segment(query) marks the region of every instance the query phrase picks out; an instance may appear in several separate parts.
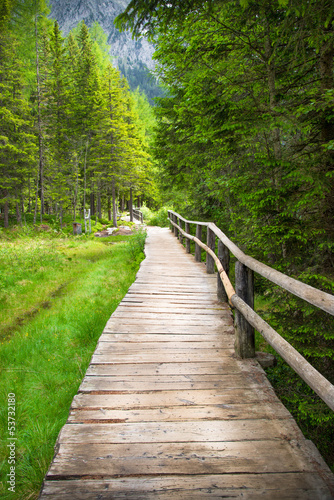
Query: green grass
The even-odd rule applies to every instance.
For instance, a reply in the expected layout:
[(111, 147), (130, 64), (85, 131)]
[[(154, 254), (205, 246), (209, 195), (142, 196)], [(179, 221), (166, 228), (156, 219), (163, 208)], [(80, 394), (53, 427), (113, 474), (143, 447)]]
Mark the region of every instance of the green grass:
[[(142, 252), (145, 235), (140, 233), (134, 236), (121, 236), (130, 242), (111, 245), (104, 239), (71, 238), (65, 239), (41, 237), (34, 239), (26, 237), (0, 243), (2, 287), (1, 314), (4, 319), (0, 349), (0, 425), (2, 438), (0, 446), (1, 480), (0, 497), (6, 499), (36, 499), (45, 474), (53, 457), (55, 441), (61, 428), (67, 420), (70, 404), (79, 387), (104, 326), (133, 281), (143, 256)], [(8, 492), (6, 482), (9, 469), (8, 458), (7, 399), (8, 393), (16, 393), (16, 441), (15, 457), (16, 493)]]

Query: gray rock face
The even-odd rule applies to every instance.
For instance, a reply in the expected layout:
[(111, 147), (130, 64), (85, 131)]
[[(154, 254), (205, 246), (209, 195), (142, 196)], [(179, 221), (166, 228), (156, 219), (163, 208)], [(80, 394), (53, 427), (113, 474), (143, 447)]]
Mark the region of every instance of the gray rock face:
[[(82, 20), (90, 27), (95, 20), (99, 22), (108, 37), (108, 42), (111, 47), (110, 52), (113, 59), (113, 64), (119, 67), (122, 72), (128, 79), (131, 87), (134, 88), (139, 85), (145, 90), (145, 76), (147, 72), (147, 68), (151, 70), (155, 67), (152, 58), (154, 47), (145, 40), (147, 39), (133, 40), (130, 32), (121, 32), (117, 30), (113, 23), (115, 18), (125, 9), (129, 2), (128, 0), (51, 0), (51, 12), (50, 17), (57, 20), (61, 28), (65, 35)], [(147, 86), (153, 88), (151, 81)], [(154, 97), (152, 94), (148, 97)]]

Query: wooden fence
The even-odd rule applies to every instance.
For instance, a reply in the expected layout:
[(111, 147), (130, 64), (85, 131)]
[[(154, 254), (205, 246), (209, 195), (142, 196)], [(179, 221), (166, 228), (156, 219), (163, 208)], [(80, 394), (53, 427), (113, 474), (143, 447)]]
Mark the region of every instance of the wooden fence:
[[(334, 316), (334, 296), (314, 288), (290, 277), (268, 266), (245, 254), (213, 223), (187, 220), (174, 211), (169, 211), (168, 215), (172, 231), (183, 245), (183, 238), (186, 238), (186, 251), (190, 254), (190, 240), (195, 242), (195, 260), (201, 262), (201, 247), (206, 251), (206, 272), (212, 275), (215, 271), (215, 264), (218, 270), (217, 295), (221, 300), (228, 301), (235, 312), (235, 326), (236, 334), (235, 347), (236, 355), (242, 358), (255, 357), (255, 344), (254, 327), (275, 350), (323, 400), (334, 411), (334, 386), (324, 377), (297, 351), (254, 311), (254, 271), (262, 276), (286, 290)], [(235, 268), (235, 290), (229, 279), (230, 251), (237, 260)], [(202, 242), (202, 230), (203, 226), (207, 228), (207, 240), (206, 244)], [(196, 237), (190, 234), (190, 224), (196, 225)], [(218, 240), (218, 255), (215, 254), (216, 236)]]
[[(134, 217), (142, 223), (143, 223), (143, 213), (138, 209), (134, 208), (132, 209), (133, 217)], [(133, 222), (133, 219), (132, 220)]]

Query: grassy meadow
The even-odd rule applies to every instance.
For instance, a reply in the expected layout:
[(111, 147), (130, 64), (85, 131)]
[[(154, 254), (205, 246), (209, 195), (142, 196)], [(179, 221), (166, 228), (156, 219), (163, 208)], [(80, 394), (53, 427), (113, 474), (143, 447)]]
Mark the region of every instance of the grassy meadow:
[[(1, 431), (0, 458), (1, 481), (0, 486), (0, 498), (24, 500), (37, 498), (45, 474), (53, 457), (55, 441), (61, 428), (67, 420), (70, 404), (82, 380), (99, 337), (106, 323), (134, 280), (141, 261), (144, 257), (143, 250), (145, 234), (140, 232), (131, 236), (113, 236), (106, 238), (60, 236), (51, 232), (10, 231), (0, 232), (0, 427)], [(15, 466), (15, 492), (8, 490), (11, 468)], [(7, 446), (15, 439), (15, 450)], [(14, 457), (14, 466), (8, 462)]]

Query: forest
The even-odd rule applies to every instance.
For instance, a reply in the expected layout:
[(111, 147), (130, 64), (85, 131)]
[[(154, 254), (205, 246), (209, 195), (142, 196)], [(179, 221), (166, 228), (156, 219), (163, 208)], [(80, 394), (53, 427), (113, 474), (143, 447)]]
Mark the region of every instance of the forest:
[[(152, 106), (148, 97), (139, 91), (131, 91), (126, 78), (126, 66), (116, 69), (110, 60), (106, 36), (96, 22), (89, 28), (82, 22), (65, 37), (54, 20), (49, 18), (48, 0), (0, 0), (0, 267), (0, 308), (7, 320), (0, 328), (0, 358), (6, 368), (1, 372), (0, 395), (9, 381), (22, 399), (20, 469), (24, 482), (20, 488), (35, 498), (53, 453), (53, 446), (104, 324), (127, 290), (143, 256), (144, 234), (112, 248), (87, 235), (74, 239), (64, 232), (65, 223), (83, 219), (83, 210), (89, 208), (94, 219), (115, 225), (128, 200), (145, 201), (146, 223), (167, 225), (167, 207), (189, 219), (213, 222), (247, 254), (288, 275), (321, 290), (334, 294), (334, 3), (327, 0), (132, 0), (116, 21), (117, 28), (130, 29), (135, 37), (146, 36), (155, 46), (155, 75), (161, 86), (161, 95)], [(256, 310), (325, 377), (334, 384), (334, 327), (332, 317), (257, 276), (255, 282)], [(307, 437), (313, 440), (330, 467), (334, 468), (334, 415), (314, 392), (278, 357), (278, 366), (266, 370), (270, 382)], [(257, 334), (257, 350), (271, 350)], [(73, 320), (73, 308), (80, 310), (78, 322)], [(58, 300), (66, 293), (68, 307)], [(40, 286), (41, 294), (36, 298), (35, 287)], [(19, 316), (10, 315), (14, 307)], [(72, 363), (63, 357), (68, 352)]]
[(112, 64), (108, 51), (107, 36), (96, 22), (90, 29), (82, 22), (65, 39), (61, 33), (58, 24), (48, 18), (49, 8), (45, 0), (17, 1), (2, 1), (0, 15), (0, 37), (1, 125), (0, 148), (0, 202), (5, 228), (9, 225), (9, 214), (14, 215), (18, 224), (22, 224), (22, 218), (32, 213), (34, 223), (45, 215), (51, 215), (62, 224), (63, 214), (71, 213), (74, 221), (82, 207), (90, 208), (91, 214), (101, 218), (103, 210), (116, 227), (116, 195), (119, 199), (128, 198), (130, 193), (139, 197), (144, 191), (148, 197), (152, 191), (152, 163), (148, 150), (148, 144), (152, 126), (151, 109), (146, 97), (138, 91), (130, 92), (128, 82)]
[[(158, 78), (167, 91), (166, 97), (159, 99), (156, 111), (158, 123), (154, 154), (159, 164), (159, 183), (165, 194), (164, 201), (187, 219), (213, 221), (246, 253), (292, 277), (332, 294), (334, 290), (334, 84), (333, 68), (334, 48), (334, 4), (329, 0), (186, 0), (132, 0), (123, 14), (115, 20), (118, 27), (131, 30), (135, 36), (147, 36), (156, 46), (155, 56)], [(334, 327), (332, 318), (258, 277), (255, 283), (258, 308), (271, 324), (329, 380), (334, 383)], [(283, 362), (267, 373), (276, 390), (307, 436), (315, 441), (329, 464), (333, 465), (334, 418), (332, 414), (313, 392)]]

